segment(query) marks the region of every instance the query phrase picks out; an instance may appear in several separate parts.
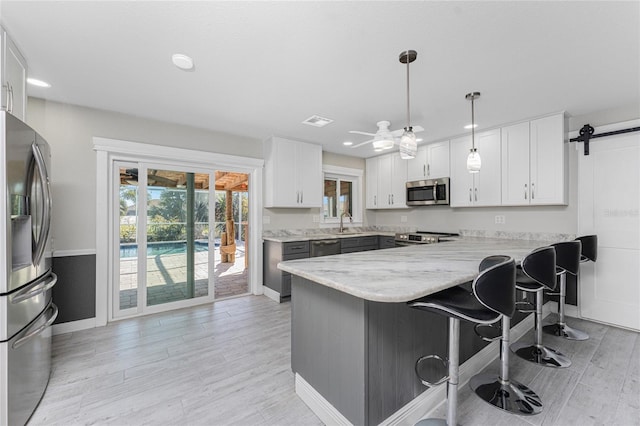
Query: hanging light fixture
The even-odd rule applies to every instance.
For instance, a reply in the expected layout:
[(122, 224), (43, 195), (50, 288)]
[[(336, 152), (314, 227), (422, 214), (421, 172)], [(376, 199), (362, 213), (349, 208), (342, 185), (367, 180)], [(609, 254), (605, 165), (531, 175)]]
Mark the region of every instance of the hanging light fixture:
[(466, 99), (471, 101), (471, 110), (472, 122), (471, 126), (472, 134), (472, 147), (468, 156), (467, 161), (467, 168), (470, 173), (478, 173), (481, 168), (481, 158), (475, 146), (475, 128), (474, 105), (474, 100), (480, 97), (480, 92), (474, 92), (468, 93), (465, 97)]
[(417, 59), (417, 52), (413, 50), (408, 50), (401, 53), (399, 57), (400, 62), (407, 65), (407, 78), (406, 82), (407, 90), (407, 124), (401, 137), (399, 147), (399, 151), (402, 159), (412, 159), (416, 157), (417, 147), (416, 137), (411, 126), (410, 117), (410, 94), (409, 64)]

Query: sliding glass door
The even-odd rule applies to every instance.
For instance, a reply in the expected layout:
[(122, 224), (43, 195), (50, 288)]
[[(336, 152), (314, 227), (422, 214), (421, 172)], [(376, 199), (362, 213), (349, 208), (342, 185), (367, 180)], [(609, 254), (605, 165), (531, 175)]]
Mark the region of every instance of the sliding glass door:
[(118, 230), (117, 271), (114, 282), (114, 317), (119, 317), (182, 307), (213, 300), (214, 290), (213, 270), (214, 260), (214, 224), (210, 223), (210, 212), (215, 210), (215, 190), (212, 186), (214, 171), (181, 170), (141, 163), (118, 163), (118, 201), (119, 211)]

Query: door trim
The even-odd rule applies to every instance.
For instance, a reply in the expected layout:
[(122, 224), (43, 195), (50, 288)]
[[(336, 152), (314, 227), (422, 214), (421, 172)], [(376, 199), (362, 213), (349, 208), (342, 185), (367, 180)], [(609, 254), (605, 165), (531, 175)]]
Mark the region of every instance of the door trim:
[(113, 282), (113, 265), (116, 260), (110, 247), (110, 237), (114, 231), (114, 225), (109, 218), (110, 212), (114, 211), (114, 191), (112, 183), (114, 179), (114, 162), (150, 162), (187, 168), (229, 170), (249, 174), (249, 198), (250, 240), (248, 254), (252, 260), (249, 264), (249, 278), (250, 292), (255, 295), (263, 294), (262, 277), (262, 187), (264, 160), (260, 159), (149, 144), (122, 140), (94, 137), (93, 143), (96, 156), (96, 326), (103, 326), (114, 319), (109, 292), (109, 282)]

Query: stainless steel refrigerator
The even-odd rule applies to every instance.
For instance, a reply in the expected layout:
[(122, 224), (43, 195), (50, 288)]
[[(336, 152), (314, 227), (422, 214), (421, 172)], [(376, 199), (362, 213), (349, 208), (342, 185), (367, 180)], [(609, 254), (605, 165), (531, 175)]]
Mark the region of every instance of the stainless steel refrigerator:
[(58, 278), (52, 271), (50, 236), (51, 226), (51, 194), (48, 171), (50, 167), (50, 150), (46, 141), (26, 124), (4, 111), (0, 112), (0, 245), (0, 425), (24, 425), (29, 419), (42, 397), (48, 383), (51, 369), (51, 326), (57, 315), (57, 309), (52, 300), (52, 290)]

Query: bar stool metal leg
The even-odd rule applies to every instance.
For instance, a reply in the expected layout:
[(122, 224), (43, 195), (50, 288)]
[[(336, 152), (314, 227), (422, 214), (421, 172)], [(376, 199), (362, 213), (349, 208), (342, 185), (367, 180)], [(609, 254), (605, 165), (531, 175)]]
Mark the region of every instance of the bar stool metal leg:
[(519, 415), (532, 415), (539, 414), (542, 410), (542, 403), (538, 395), (526, 386), (516, 381), (509, 380), (509, 358), (510, 318), (503, 316), (502, 321), (502, 333), (500, 354), (501, 364), (501, 370), (498, 376), (492, 374), (484, 373), (479, 374), (471, 378), (470, 382), (470, 386), (479, 397), (497, 408)]
[(457, 408), (458, 394), (459, 372), (459, 350), (460, 320), (449, 316), (448, 357), (448, 371), (449, 377), (447, 383), (447, 419), (432, 418), (420, 420), (415, 426), (438, 426), (457, 425)]
[(546, 347), (542, 343), (542, 321), (543, 287), (540, 287), (535, 293), (536, 310), (535, 311), (535, 323), (534, 327), (535, 333), (535, 344), (530, 344), (523, 342), (517, 342), (511, 345), (511, 350), (520, 357), (528, 361), (545, 366), (554, 367), (569, 367), (572, 361), (567, 357), (554, 349)]
[(542, 327), (545, 333), (573, 340), (583, 341), (589, 339), (589, 335), (581, 330), (574, 329), (566, 324), (565, 319), (566, 282), (566, 272), (563, 272), (560, 276), (560, 292), (556, 294), (559, 295), (558, 308), (558, 321), (554, 324), (549, 325)]

